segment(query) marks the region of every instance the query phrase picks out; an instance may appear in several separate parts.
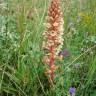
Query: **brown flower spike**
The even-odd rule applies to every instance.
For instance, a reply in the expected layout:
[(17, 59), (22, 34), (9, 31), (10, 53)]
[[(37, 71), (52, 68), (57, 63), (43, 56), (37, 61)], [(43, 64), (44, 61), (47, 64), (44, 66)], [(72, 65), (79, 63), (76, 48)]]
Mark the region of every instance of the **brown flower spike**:
[(45, 49), (44, 64), (45, 62), (48, 66), (48, 68), (46, 72), (45, 72), (49, 78), (50, 83), (53, 83), (54, 77), (54, 72), (58, 67), (59, 66), (55, 66), (54, 62), (56, 58), (62, 47), (63, 43), (63, 37), (62, 39), (63, 31), (63, 22), (64, 24), (63, 19), (62, 12), (60, 10), (60, 0), (52, 0), (51, 4), (48, 10), (48, 15), (46, 19), (47, 19), (46, 28), (46, 30), (43, 34), (44, 38), (43, 45), (43, 49)]

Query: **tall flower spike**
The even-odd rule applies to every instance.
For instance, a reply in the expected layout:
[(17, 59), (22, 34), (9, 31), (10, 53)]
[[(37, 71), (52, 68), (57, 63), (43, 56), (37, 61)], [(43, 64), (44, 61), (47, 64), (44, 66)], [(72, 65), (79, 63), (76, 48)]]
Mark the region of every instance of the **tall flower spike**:
[(43, 49), (45, 49), (44, 64), (45, 62), (48, 66), (48, 71), (47, 69), (46, 73), (49, 78), (49, 80), (52, 84), (53, 83), (54, 77), (54, 71), (59, 67), (55, 66), (54, 62), (56, 58), (62, 47), (63, 43), (63, 37), (62, 39), (63, 31), (63, 22), (64, 24), (63, 19), (62, 12), (60, 10), (60, 0), (52, 0), (52, 1), (48, 10), (48, 16), (45, 18), (47, 19), (46, 22), (47, 20), (46, 26), (46, 30), (43, 34), (44, 38), (43, 45)]

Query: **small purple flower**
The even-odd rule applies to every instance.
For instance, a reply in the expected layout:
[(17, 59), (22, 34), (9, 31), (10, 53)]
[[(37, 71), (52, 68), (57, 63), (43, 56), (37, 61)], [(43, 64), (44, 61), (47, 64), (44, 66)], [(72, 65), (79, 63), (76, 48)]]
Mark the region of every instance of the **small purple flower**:
[(62, 55), (64, 57), (68, 57), (70, 54), (68, 50), (67, 49), (63, 49), (65, 50), (60, 51), (58, 55), (61, 56)]
[(69, 91), (70, 95), (71, 96), (75, 96), (75, 91), (77, 90), (73, 87), (70, 87)]

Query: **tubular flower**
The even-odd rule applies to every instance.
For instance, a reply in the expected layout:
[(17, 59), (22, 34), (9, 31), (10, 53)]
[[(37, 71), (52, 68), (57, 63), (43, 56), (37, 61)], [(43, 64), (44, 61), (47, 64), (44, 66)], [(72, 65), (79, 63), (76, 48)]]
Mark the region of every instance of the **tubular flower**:
[(56, 58), (62, 47), (63, 43), (63, 37), (62, 39), (63, 31), (63, 22), (64, 24), (63, 19), (62, 12), (60, 10), (60, 0), (52, 0), (52, 1), (48, 10), (48, 16), (46, 18), (46, 29), (44, 33), (43, 34), (44, 39), (43, 44), (43, 48), (45, 51), (44, 61), (48, 66), (49, 70), (46, 71), (47, 76), (49, 76), (49, 80), (52, 81), (51, 83), (53, 82), (54, 76), (54, 71), (59, 67), (55, 66), (54, 62)]
[(73, 87), (70, 87), (69, 91), (70, 95), (71, 96), (75, 96), (75, 91), (77, 90)]

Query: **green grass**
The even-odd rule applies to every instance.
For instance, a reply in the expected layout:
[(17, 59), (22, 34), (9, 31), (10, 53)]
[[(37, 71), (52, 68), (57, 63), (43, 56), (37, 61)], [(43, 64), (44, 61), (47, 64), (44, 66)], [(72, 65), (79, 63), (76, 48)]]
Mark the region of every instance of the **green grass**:
[[(70, 56), (68, 57), (64, 57), (62, 61), (57, 61), (56, 64), (60, 65), (60, 69), (56, 72), (55, 79), (55, 84), (53, 88), (51, 88), (47, 78), (44, 73), (45, 69), (45, 64), (44, 64), (42, 59), (44, 55), (44, 53), (42, 49), (42, 43), (43, 39), (42, 34), (44, 32), (45, 28), (44, 24), (46, 21), (45, 16), (46, 18), (47, 12), (47, 11), (50, 0), (1, 0), (0, 3), (0, 96), (69, 96), (69, 88), (73, 85), (76, 89), (76, 96), (95, 96), (96, 94), (96, 11), (95, 13), (96, 7), (96, 1), (94, 0), (84, 0), (83, 4), (80, 5), (80, 1), (79, 3), (78, 0), (60, 0), (62, 1), (62, 5), (61, 5), (63, 13), (64, 21), (64, 42), (63, 49), (65, 48), (69, 50), (70, 54)], [(32, 11), (32, 18), (27, 18), (28, 14), (31, 9)]]

